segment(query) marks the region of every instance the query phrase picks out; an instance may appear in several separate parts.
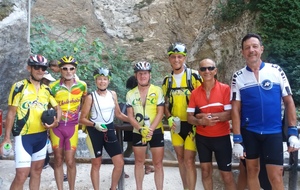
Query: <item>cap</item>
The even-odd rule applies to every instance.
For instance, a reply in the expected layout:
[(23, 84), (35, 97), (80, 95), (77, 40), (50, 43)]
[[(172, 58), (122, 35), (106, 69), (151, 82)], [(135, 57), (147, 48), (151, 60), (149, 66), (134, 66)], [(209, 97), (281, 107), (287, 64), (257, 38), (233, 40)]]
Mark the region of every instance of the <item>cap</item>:
[(44, 73), (43, 78), (44, 78), (52, 82), (56, 80), (57, 79), (53, 78), (51, 74), (47, 71), (45, 71), (45, 75)]

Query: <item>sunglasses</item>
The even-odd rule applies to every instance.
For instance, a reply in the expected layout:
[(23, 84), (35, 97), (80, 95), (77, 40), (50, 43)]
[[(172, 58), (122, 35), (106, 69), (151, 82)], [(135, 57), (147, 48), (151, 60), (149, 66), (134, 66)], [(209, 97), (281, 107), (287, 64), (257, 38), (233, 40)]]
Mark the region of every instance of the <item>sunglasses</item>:
[(67, 70), (71, 71), (75, 70), (75, 67), (69, 67), (71, 68), (66, 67), (62, 67), (63, 72), (64, 71), (69, 71)]
[(199, 70), (203, 72), (207, 70), (210, 71), (212, 71), (216, 68), (212, 66), (208, 66), (210, 67), (200, 67)]
[(172, 46), (168, 51), (168, 55), (178, 52), (182, 52), (182, 53), (186, 54), (186, 47), (184, 45), (176, 44), (177, 45), (172, 45)]
[(42, 69), (42, 71), (46, 71), (47, 69), (47, 67), (38, 65), (34, 65), (31, 67), (35, 69), (33, 70), (38, 70)]
[(104, 69), (99, 71), (99, 75), (102, 75), (108, 77), (109, 75), (109, 70)]

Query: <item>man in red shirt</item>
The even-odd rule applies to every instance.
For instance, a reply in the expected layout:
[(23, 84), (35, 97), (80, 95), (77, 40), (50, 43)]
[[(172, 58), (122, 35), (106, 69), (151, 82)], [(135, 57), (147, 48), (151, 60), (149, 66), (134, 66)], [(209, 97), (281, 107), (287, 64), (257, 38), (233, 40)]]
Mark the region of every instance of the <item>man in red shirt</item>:
[[(196, 144), (199, 157), (202, 177), (202, 182), (205, 190), (213, 190), (212, 172), (213, 174), (212, 159), (212, 152), (214, 152), (218, 167), (224, 183), (225, 189), (236, 190), (236, 185), (231, 171), (232, 159), (232, 147), (230, 137), (230, 126), (229, 124), (231, 107), (230, 100), (230, 88), (228, 85), (221, 83), (214, 78), (217, 73), (216, 63), (210, 59), (204, 59), (199, 64), (199, 73), (204, 81), (201, 86), (197, 88), (192, 92), (189, 104), (187, 109), (188, 121), (191, 124), (196, 125)], [(199, 108), (200, 113), (194, 113)]]

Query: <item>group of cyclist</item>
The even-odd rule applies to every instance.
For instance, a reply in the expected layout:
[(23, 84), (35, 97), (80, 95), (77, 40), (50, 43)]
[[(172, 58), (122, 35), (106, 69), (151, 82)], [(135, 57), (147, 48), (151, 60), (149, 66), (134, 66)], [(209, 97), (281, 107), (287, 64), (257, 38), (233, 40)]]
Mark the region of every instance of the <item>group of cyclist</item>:
[[(243, 69), (234, 73), (231, 86), (220, 82), (216, 79), (217, 71), (217, 64), (211, 59), (203, 59), (198, 65), (198, 70), (189, 69), (186, 64), (187, 52), (186, 46), (181, 43), (174, 43), (167, 49), (168, 57), (172, 70), (171, 74), (164, 78), (162, 87), (151, 84), (151, 64), (145, 60), (135, 63), (133, 71), (138, 85), (127, 92), (126, 99), (127, 115), (123, 114), (119, 106), (116, 92), (108, 89), (112, 76), (109, 69), (101, 67), (96, 69), (93, 74), (97, 89), (88, 94), (87, 85), (75, 75), (78, 63), (73, 56), (65, 56), (56, 62), (50, 62), (50, 67), (59, 67), (55, 72), (60, 72), (61, 77), (48, 85), (40, 83), (49, 65), (47, 59), (41, 55), (33, 55), (29, 57), (27, 69), (30, 74), (29, 78), (15, 83), (12, 87), (9, 95), (5, 137), (0, 147), (7, 143), (11, 143), (10, 132), (14, 135), (15, 151), (16, 175), (9, 189), (22, 189), (25, 181), (30, 172), (30, 180), (29, 185), (31, 189), (39, 189), (40, 179), (46, 153), (47, 129), (50, 133), (50, 137), (54, 153), (54, 173), (58, 190), (63, 189), (63, 163), (66, 162), (69, 189), (75, 190), (76, 168), (75, 155), (78, 139), (78, 130), (79, 124), (85, 125), (87, 130), (87, 144), (91, 157), (91, 179), (94, 190), (100, 188), (100, 170), (104, 148), (112, 159), (114, 167), (111, 179), (111, 190), (116, 189), (123, 170), (124, 162), (122, 153), (123, 149), (118, 142), (113, 123), (115, 117), (125, 122), (129, 122), (133, 127), (132, 144), (135, 160), (135, 167), (134, 171), (137, 190), (143, 190), (145, 153), (149, 144), (153, 162), (155, 187), (159, 190), (163, 190), (164, 174), (163, 168), (164, 146), (164, 131), (162, 119), (166, 118), (171, 129), (171, 137), (178, 162), (183, 189), (194, 190), (196, 186), (197, 173), (195, 163), (196, 152), (198, 151), (203, 187), (209, 190), (213, 189), (212, 174), (212, 154), (214, 153), (223, 182), (226, 189), (237, 189), (231, 170), (232, 154), (242, 158), (246, 158), (247, 182), (249, 189), (259, 189), (258, 175), (259, 171), (259, 160), (263, 158), (272, 189), (283, 189), (282, 170), (283, 171), (281, 113), (281, 98), (285, 105), (289, 125), (288, 132), (288, 139), (289, 151), (297, 151), (300, 147), (296, 122), (295, 107), (288, 81), (283, 71), (278, 65), (266, 63), (261, 60), (263, 48), (260, 36), (256, 34), (247, 34), (242, 41), (242, 52), (247, 64)], [(57, 111), (52, 124), (42, 123), (40, 119), (43, 112), (51, 107)], [(232, 118), (233, 149), (231, 143), (229, 122)]]

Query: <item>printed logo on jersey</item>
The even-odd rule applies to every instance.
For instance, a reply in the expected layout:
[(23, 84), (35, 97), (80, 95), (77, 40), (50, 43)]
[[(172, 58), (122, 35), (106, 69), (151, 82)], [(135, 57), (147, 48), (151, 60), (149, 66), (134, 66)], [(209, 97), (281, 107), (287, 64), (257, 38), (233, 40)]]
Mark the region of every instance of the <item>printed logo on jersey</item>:
[(242, 70), (240, 70), (235, 73), (234, 74), (232, 78), (232, 81), (231, 85), (235, 86), (236, 84), (236, 78), (243, 73)]
[(270, 80), (266, 79), (267, 80), (262, 81), (261, 85), (262, 83), (261, 87), (265, 90), (269, 90), (272, 89), (273, 85), (273, 84)]

